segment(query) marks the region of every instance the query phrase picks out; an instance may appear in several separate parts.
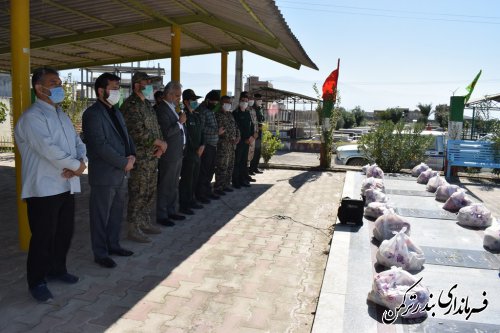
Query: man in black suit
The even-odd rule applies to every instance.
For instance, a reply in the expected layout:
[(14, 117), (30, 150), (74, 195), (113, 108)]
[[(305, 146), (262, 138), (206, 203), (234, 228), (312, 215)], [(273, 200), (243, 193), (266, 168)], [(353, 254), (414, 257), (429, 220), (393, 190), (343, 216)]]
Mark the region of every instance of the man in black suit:
[(158, 169), (159, 171), (158, 177), (157, 206), (156, 212), (157, 222), (165, 226), (171, 226), (176, 225), (169, 219), (176, 220), (184, 220), (185, 216), (177, 214), (178, 210), (178, 191), (179, 181), (182, 165), (183, 151), (186, 140), (184, 125), (186, 118), (185, 113), (177, 113), (182, 93), (182, 85), (178, 82), (171, 81), (166, 86), (164, 90), (163, 99), (155, 108), (159, 125), (164, 139), (167, 142), (168, 148), (167, 152), (160, 157)]
[(130, 256), (134, 252), (121, 248), (119, 238), (124, 211), (127, 191), (127, 177), (135, 162), (135, 145), (128, 133), (122, 114), (114, 105), (120, 100), (120, 77), (110, 73), (105, 73), (98, 77), (95, 83), (95, 90), (98, 100), (84, 112), (82, 120), (83, 137), (86, 145), (89, 162), (89, 172), (88, 177), (91, 188), (90, 201), (90, 227), (92, 247), (95, 262), (106, 268), (112, 268), (117, 265), (108, 255)]

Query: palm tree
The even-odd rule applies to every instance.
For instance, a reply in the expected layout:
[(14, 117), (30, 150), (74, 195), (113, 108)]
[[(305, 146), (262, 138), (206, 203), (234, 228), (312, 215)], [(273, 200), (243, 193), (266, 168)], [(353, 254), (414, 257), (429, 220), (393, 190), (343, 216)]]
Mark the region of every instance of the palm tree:
[(427, 124), (429, 116), (431, 115), (432, 111), (432, 104), (425, 104), (419, 103), (417, 106), (421, 114), (421, 122), (424, 122), (422, 123)]

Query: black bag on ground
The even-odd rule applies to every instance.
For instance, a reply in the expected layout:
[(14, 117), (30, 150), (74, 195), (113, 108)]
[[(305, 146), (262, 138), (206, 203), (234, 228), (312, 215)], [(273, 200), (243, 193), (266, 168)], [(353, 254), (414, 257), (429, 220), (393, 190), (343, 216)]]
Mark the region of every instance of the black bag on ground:
[(341, 224), (354, 225), (363, 225), (364, 201), (360, 199), (353, 199), (346, 197), (341, 200), (340, 208), (339, 206), (337, 217), (338, 216)]

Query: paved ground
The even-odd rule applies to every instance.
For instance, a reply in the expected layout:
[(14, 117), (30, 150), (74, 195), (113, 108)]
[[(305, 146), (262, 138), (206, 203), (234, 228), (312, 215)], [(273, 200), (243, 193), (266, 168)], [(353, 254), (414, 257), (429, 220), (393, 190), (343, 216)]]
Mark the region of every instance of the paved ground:
[(69, 270), (82, 278), (74, 287), (52, 282), (49, 286), (56, 298), (49, 304), (36, 304), (27, 292), (25, 269), (26, 254), (18, 250), (14, 171), (10, 155), (0, 154), (0, 240), (3, 250), (0, 255), (0, 332), (174, 332), (310, 332), (323, 278), (331, 236), (330, 227), (333, 223), (344, 180), (344, 173), (320, 172), (293, 170), (268, 170), (257, 178), (257, 183), (249, 189), (239, 190), (209, 205), (198, 214), (155, 237), (153, 243), (145, 245), (123, 241), (121, 245), (134, 251), (135, 255), (128, 258), (117, 258), (118, 267), (110, 270), (93, 264), (89, 241), (87, 202), (89, 193), (86, 176), (83, 177), (84, 193), (78, 196), (75, 235), (69, 255)]

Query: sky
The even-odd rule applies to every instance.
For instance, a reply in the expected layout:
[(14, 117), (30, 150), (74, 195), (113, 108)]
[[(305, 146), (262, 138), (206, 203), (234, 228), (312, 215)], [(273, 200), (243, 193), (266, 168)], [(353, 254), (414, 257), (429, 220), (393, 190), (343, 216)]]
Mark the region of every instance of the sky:
[[(500, 30), (500, 0), (477, 0), (473, 1), (455, 0), (426, 0), (412, 1), (380, 0), (375, 2), (366, 0), (335, 1), (329, 0), (277, 0), (276, 4), (281, 11), (286, 21), (306, 52), (320, 70), (315, 70), (302, 66), (300, 71), (244, 51), (243, 76), (253, 75), (272, 82), (274, 87), (316, 97), (313, 87), (314, 82), (321, 86), (340, 58), (340, 71), (338, 87), (342, 106), (348, 110), (358, 106), (367, 111), (385, 109), (391, 107), (402, 107), (416, 109), (417, 104), (448, 104), (452, 95), (465, 95), (467, 86), (482, 68), (482, 73), (470, 100), (500, 92), (500, 47), (497, 34)], [(220, 54), (185, 57), (181, 58), (181, 82), (185, 88), (192, 88), (199, 95), (205, 95), (210, 89), (220, 89)], [(228, 91), (234, 91), (234, 80), (235, 52), (230, 52), (229, 57)], [(170, 76), (170, 59), (140, 62), (142, 66), (163, 66), (166, 70), (166, 82)]]

